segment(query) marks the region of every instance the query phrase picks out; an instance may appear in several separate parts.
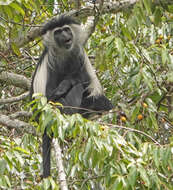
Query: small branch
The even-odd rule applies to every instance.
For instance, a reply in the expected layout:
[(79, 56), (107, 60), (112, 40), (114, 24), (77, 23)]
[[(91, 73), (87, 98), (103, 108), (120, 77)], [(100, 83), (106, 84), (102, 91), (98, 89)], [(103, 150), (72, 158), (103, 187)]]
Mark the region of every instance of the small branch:
[(30, 81), (30, 80), (25, 77), (25, 76), (17, 74), (4, 71), (0, 73), (0, 81), (5, 82), (12, 85), (28, 90), (30, 89), (31, 82)]
[(34, 62), (36, 66), (37, 64), (37, 63), (34, 57), (32, 55), (31, 56), (29, 52), (25, 50), (25, 52), (29, 57), (29, 59), (30, 57), (33, 62), (33, 64)]
[(32, 134), (36, 134), (35, 129), (34, 127), (27, 123), (16, 119), (11, 119), (10, 116), (2, 115), (0, 115), (0, 124), (6, 126), (10, 129), (14, 129), (19, 130), (21, 131), (22, 129), (27, 132)]
[(105, 175), (102, 175), (98, 176), (92, 176), (87, 178), (83, 180), (80, 190), (82, 190), (84, 186), (87, 182), (87, 181), (91, 180), (105, 177)]
[(41, 28), (43, 27), (37, 26), (39, 27), (35, 27), (30, 30), (27, 34), (18, 38), (15, 42), (16, 44), (17, 42), (17, 46), (20, 47), (21, 47), (27, 44), (32, 41), (36, 38), (41, 36)]
[(22, 26), (33, 27), (38, 27), (38, 25), (26, 24), (21, 23), (12, 21), (13, 20), (8, 20), (1, 16), (0, 15), (0, 19), (7, 23), (9, 23), (21, 26), (24, 27)]
[(111, 126), (109, 127), (121, 129), (129, 131), (138, 133), (143, 135), (150, 139), (156, 144), (160, 146), (162, 146), (158, 143), (160, 142), (157, 142), (154, 138), (142, 131), (131, 128), (126, 127), (117, 125), (104, 123), (102, 122), (98, 122), (99, 124), (104, 125)]
[(25, 92), (25, 93), (20, 95), (16, 97), (9, 98), (5, 99), (0, 99), (0, 104), (5, 104), (10, 103), (17, 102), (24, 99), (29, 96), (29, 92)]
[(61, 190), (68, 190), (67, 182), (66, 177), (66, 173), (65, 175), (63, 163), (62, 156), (61, 152), (62, 152), (61, 148), (58, 142), (58, 139), (54, 138), (52, 144), (53, 142), (54, 151), (55, 149), (56, 161), (56, 166), (58, 170), (58, 175), (59, 179), (58, 179), (60, 187)]
[[(9, 65), (10, 62), (7, 56), (2, 52), (0, 52), (0, 57), (4, 58), (7, 62)], [(0, 18), (1, 18), (1, 17), (0, 16)]]

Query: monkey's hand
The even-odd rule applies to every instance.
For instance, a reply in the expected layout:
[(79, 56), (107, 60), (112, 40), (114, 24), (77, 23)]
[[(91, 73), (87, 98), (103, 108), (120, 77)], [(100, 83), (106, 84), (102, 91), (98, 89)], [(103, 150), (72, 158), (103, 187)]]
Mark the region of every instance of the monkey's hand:
[(84, 89), (82, 84), (80, 83), (77, 84), (71, 88), (71, 89), (65, 97), (66, 104), (73, 107), (80, 107), (82, 100)]
[(59, 98), (60, 100), (60, 98), (65, 96), (72, 87), (72, 81), (70, 80), (63, 80), (58, 86), (55, 90), (53, 90), (51, 94), (49, 99), (53, 100), (56, 101), (54, 100), (58, 101)]
[(71, 114), (78, 113), (79, 111), (79, 109), (78, 109), (81, 105), (82, 100), (83, 96), (84, 89), (82, 84), (81, 83), (77, 83), (79, 84), (74, 85), (68, 92), (65, 97), (59, 99), (58, 101), (64, 106), (62, 110), (61, 108), (61, 111), (67, 114)]
[(50, 100), (60, 102), (64, 107), (65, 108), (60, 110), (65, 113), (70, 114), (78, 112), (78, 109), (81, 105), (82, 100), (84, 91), (84, 87), (83, 87), (82, 83), (78, 83), (73, 80), (69, 80), (71, 79), (67, 80), (63, 80), (58, 86), (52, 93), (50, 97)]

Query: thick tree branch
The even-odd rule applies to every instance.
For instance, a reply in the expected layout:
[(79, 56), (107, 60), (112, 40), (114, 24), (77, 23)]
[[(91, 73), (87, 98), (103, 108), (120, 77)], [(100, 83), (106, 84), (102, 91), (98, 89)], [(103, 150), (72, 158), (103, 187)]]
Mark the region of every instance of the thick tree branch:
[(35, 128), (29, 124), (25, 122), (15, 119), (11, 119), (10, 116), (2, 115), (0, 115), (0, 124), (4, 126), (6, 126), (11, 129), (21, 130), (19, 131), (23, 130), (27, 132), (32, 134), (36, 134), (35, 132)]
[(59, 179), (58, 179), (60, 187), (61, 190), (68, 190), (67, 182), (66, 179), (66, 175), (64, 171), (64, 167), (62, 157), (61, 148), (58, 142), (58, 139), (54, 138), (53, 141), (53, 146), (55, 151), (56, 161), (56, 166), (58, 171), (58, 175)]
[(101, 15), (103, 10), (103, 6), (104, 0), (103, 0), (98, 4), (98, 8), (96, 5), (94, 8), (94, 19), (91, 21), (92, 20), (88, 19), (88, 24), (86, 24), (84, 31), (85, 31), (83, 37), (83, 45), (85, 46), (86, 43), (89, 38), (95, 30), (95, 28), (99, 20), (99, 16)]
[(0, 80), (1, 82), (5, 82), (10, 85), (12, 85), (28, 90), (30, 89), (30, 84), (31, 84), (30, 80), (25, 77), (26, 76), (16, 74), (3, 71), (3, 72), (0, 73)]
[(0, 104), (4, 104), (8, 103), (17, 102), (24, 99), (29, 96), (29, 92), (26, 92), (16, 97), (9, 98), (5, 99), (0, 99)]

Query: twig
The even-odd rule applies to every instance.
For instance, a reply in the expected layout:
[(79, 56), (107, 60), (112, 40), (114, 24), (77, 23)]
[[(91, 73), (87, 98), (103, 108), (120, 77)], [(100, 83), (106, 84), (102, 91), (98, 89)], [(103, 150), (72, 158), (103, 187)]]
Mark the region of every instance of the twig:
[(4, 58), (7, 62), (7, 63), (11, 63), (10, 62), (7, 56), (3, 54), (5, 53), (1, 52), (0, 51), (0, 56)]
[(99, 175), (101, 176), (92, 176), (87, 178), (83, 180), (80, 190), (82, 190), (84, 185), (88, 182), (87, 181), (99, 178), (106, 177), (103, 175)]
[(117, 125), (104, 123), (102, 122), (98, 122), (99, 124), (104, 125), (111, 126), (109, 127), (116, 128), (126, 130), (138, 133), (143, 135), (149, 138), (150, 139), (156, 144), (160, 146), (162, 146), (158, 143), (160, 142), (157, 142), (154, 138), (142, 131), (131, 128), (126, 127)]
[(31, 56), (29, 52), (25, 50), (25, 52), (32, 60), (35, 64), (36, 66), (37, 63), (32, 55)]
[(21, 24), (21, 22), (19, 23), (20, 22), (15, 22), (10, 20), (6, 20), (4, 17), (0, 16), (0, 19), (8, 23), (9, 23), (22, 26), (33, 27), (37, 27), (40, 25), (27, 24)]

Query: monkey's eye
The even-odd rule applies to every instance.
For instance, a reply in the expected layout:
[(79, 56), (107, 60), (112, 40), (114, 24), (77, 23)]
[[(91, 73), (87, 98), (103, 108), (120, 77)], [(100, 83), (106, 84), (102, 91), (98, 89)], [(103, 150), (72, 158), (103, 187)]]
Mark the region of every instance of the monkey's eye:
[(64, 31), (68, 33), (71, 32), (70, 28), (68, 27), (64, 27), (63, 30)]
[(54, 31), (54, 35), (58, 35), (62, 33), (62, 29), (58, 29)]

